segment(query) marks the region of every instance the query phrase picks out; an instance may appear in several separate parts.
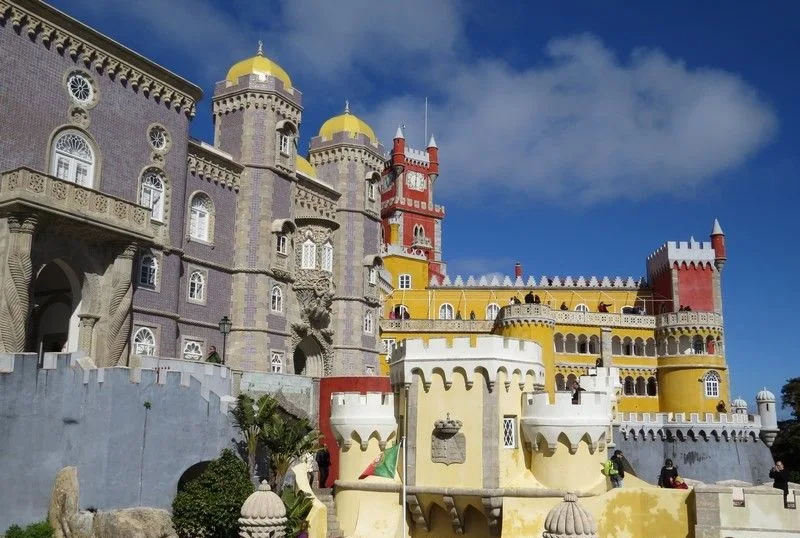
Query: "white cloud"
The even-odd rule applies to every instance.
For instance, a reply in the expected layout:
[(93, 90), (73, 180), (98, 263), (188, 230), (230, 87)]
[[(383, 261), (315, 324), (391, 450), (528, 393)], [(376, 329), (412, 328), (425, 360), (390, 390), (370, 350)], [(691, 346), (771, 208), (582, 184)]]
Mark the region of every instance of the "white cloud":
[[(778, 122), (770, 108), (738, 76), (715, 69), (691, 69), (656, 50), (636, 49), (624, 63), (599, 41), (589, 36), (552, 40), (546, 51), (548, 59), (546, 66), (516, 71), (498, 59), (464, 64), (442, 79), (433, 126), (439, 146), (443, 180), (440, 188), (452, 196), (479, 192), (485, 188), (504, 188), (529, 197), (541, 196), (586, 202), (622, 197), (640, 197), (695, 187), (742, 163), (771, 139)], [(400, 96), (380, 105), (369, 116), (381, 134), (388, 138), (402, 119), (419, 116), (419, 101)]]

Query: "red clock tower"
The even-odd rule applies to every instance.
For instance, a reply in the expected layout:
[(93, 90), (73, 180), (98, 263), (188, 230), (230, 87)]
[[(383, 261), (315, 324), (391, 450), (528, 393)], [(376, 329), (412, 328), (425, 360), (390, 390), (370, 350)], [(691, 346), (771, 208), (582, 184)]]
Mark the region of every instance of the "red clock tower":
[(419, 150), (407, 147), (402, 128), (398, 127), (393, 143), (391, 154), (382, 178), (381, 194), (382, 241), (387, 251), (404, 252), (424, 255), (428, 259), (430, 275), (442, 276), (445, 271), (441, 256), (441, 224), (445, 211), (443, 206), (433, 204), (433, 186), (439, 174), (438, 148), (432, 135), (425, 150)]

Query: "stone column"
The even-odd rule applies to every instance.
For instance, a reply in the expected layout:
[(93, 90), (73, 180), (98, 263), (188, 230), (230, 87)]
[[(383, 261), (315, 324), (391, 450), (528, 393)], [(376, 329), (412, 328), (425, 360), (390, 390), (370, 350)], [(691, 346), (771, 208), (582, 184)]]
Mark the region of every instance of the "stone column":
[(86, 352), (88, 356), (92, 357), (92, 351), (93, 333), (94, 327), (99, 318), (99, 316), (92, 314), (79, 314), (79, 321), (78, 350), (81, 351)]
[(612, 366), (612, 358), (613, 354), (612, 343), (612, 329), (607, 327), (601, 327), (601, 357), (603, 364), (603, 366), (607, 368)]
[(3, 274), (0, 305), (0, 342), (5, 352), (25, 352), (27, 322), (30, 311), (30, 302), (32, 271), (31, 250), (33, 237), (38, 225), (38, 217), (32, 214), (12, 214), (6, 218), (9, 232), (5, 272)]
[(124, 364), (128, 357), (129, 351), (132, 315), (131, 309), (132, 303), (132, 281), (133, 261), (136, 251), (136, 244), (132, 242), (116, 243), (117, 254), (111, 269), (111, 283), (107, 314), (105, 356), (100, 358), (101, 366), (114, 366)]

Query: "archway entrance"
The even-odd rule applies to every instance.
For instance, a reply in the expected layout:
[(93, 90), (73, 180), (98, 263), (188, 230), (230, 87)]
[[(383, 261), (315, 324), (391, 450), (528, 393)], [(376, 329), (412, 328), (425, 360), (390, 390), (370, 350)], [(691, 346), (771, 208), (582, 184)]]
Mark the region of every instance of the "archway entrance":
[(78, 346), (78, 316), (81, 299), (81, 288), (79, 280), (71, 269), (63, 262), (56, 260), (43, 267), (37, 276), (33, 288), (33, 310), (31, 320), (31, 346), (33, 351), (56, 352), (76, 351)]
[(315, 377), (322, 377), (324, 374), (324, 352), (321, 346), (315, 337), (310, 335), (305, 337), (297, 346), (293, 354), (294, 372), (296, 374), (305, 375)]

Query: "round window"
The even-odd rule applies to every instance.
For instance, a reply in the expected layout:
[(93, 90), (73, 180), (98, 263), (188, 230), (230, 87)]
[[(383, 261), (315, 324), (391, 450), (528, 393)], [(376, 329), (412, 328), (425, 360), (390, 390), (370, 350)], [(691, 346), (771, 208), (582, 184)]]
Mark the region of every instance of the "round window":
[(70, 95), (79, 103), (87, 103), (91, 102), (94, 93), (91, 82), (86, 76), (80, 73), (73, 73), (68, 79), (67, 84)]
[(149, 140), (151, 145), (154, 149), (158, 151), (162, 151), (166, 149), (168, 144), (168, 136), (166, 131), (163, 127), (155, 126), (150, 129), (149, 134)]

